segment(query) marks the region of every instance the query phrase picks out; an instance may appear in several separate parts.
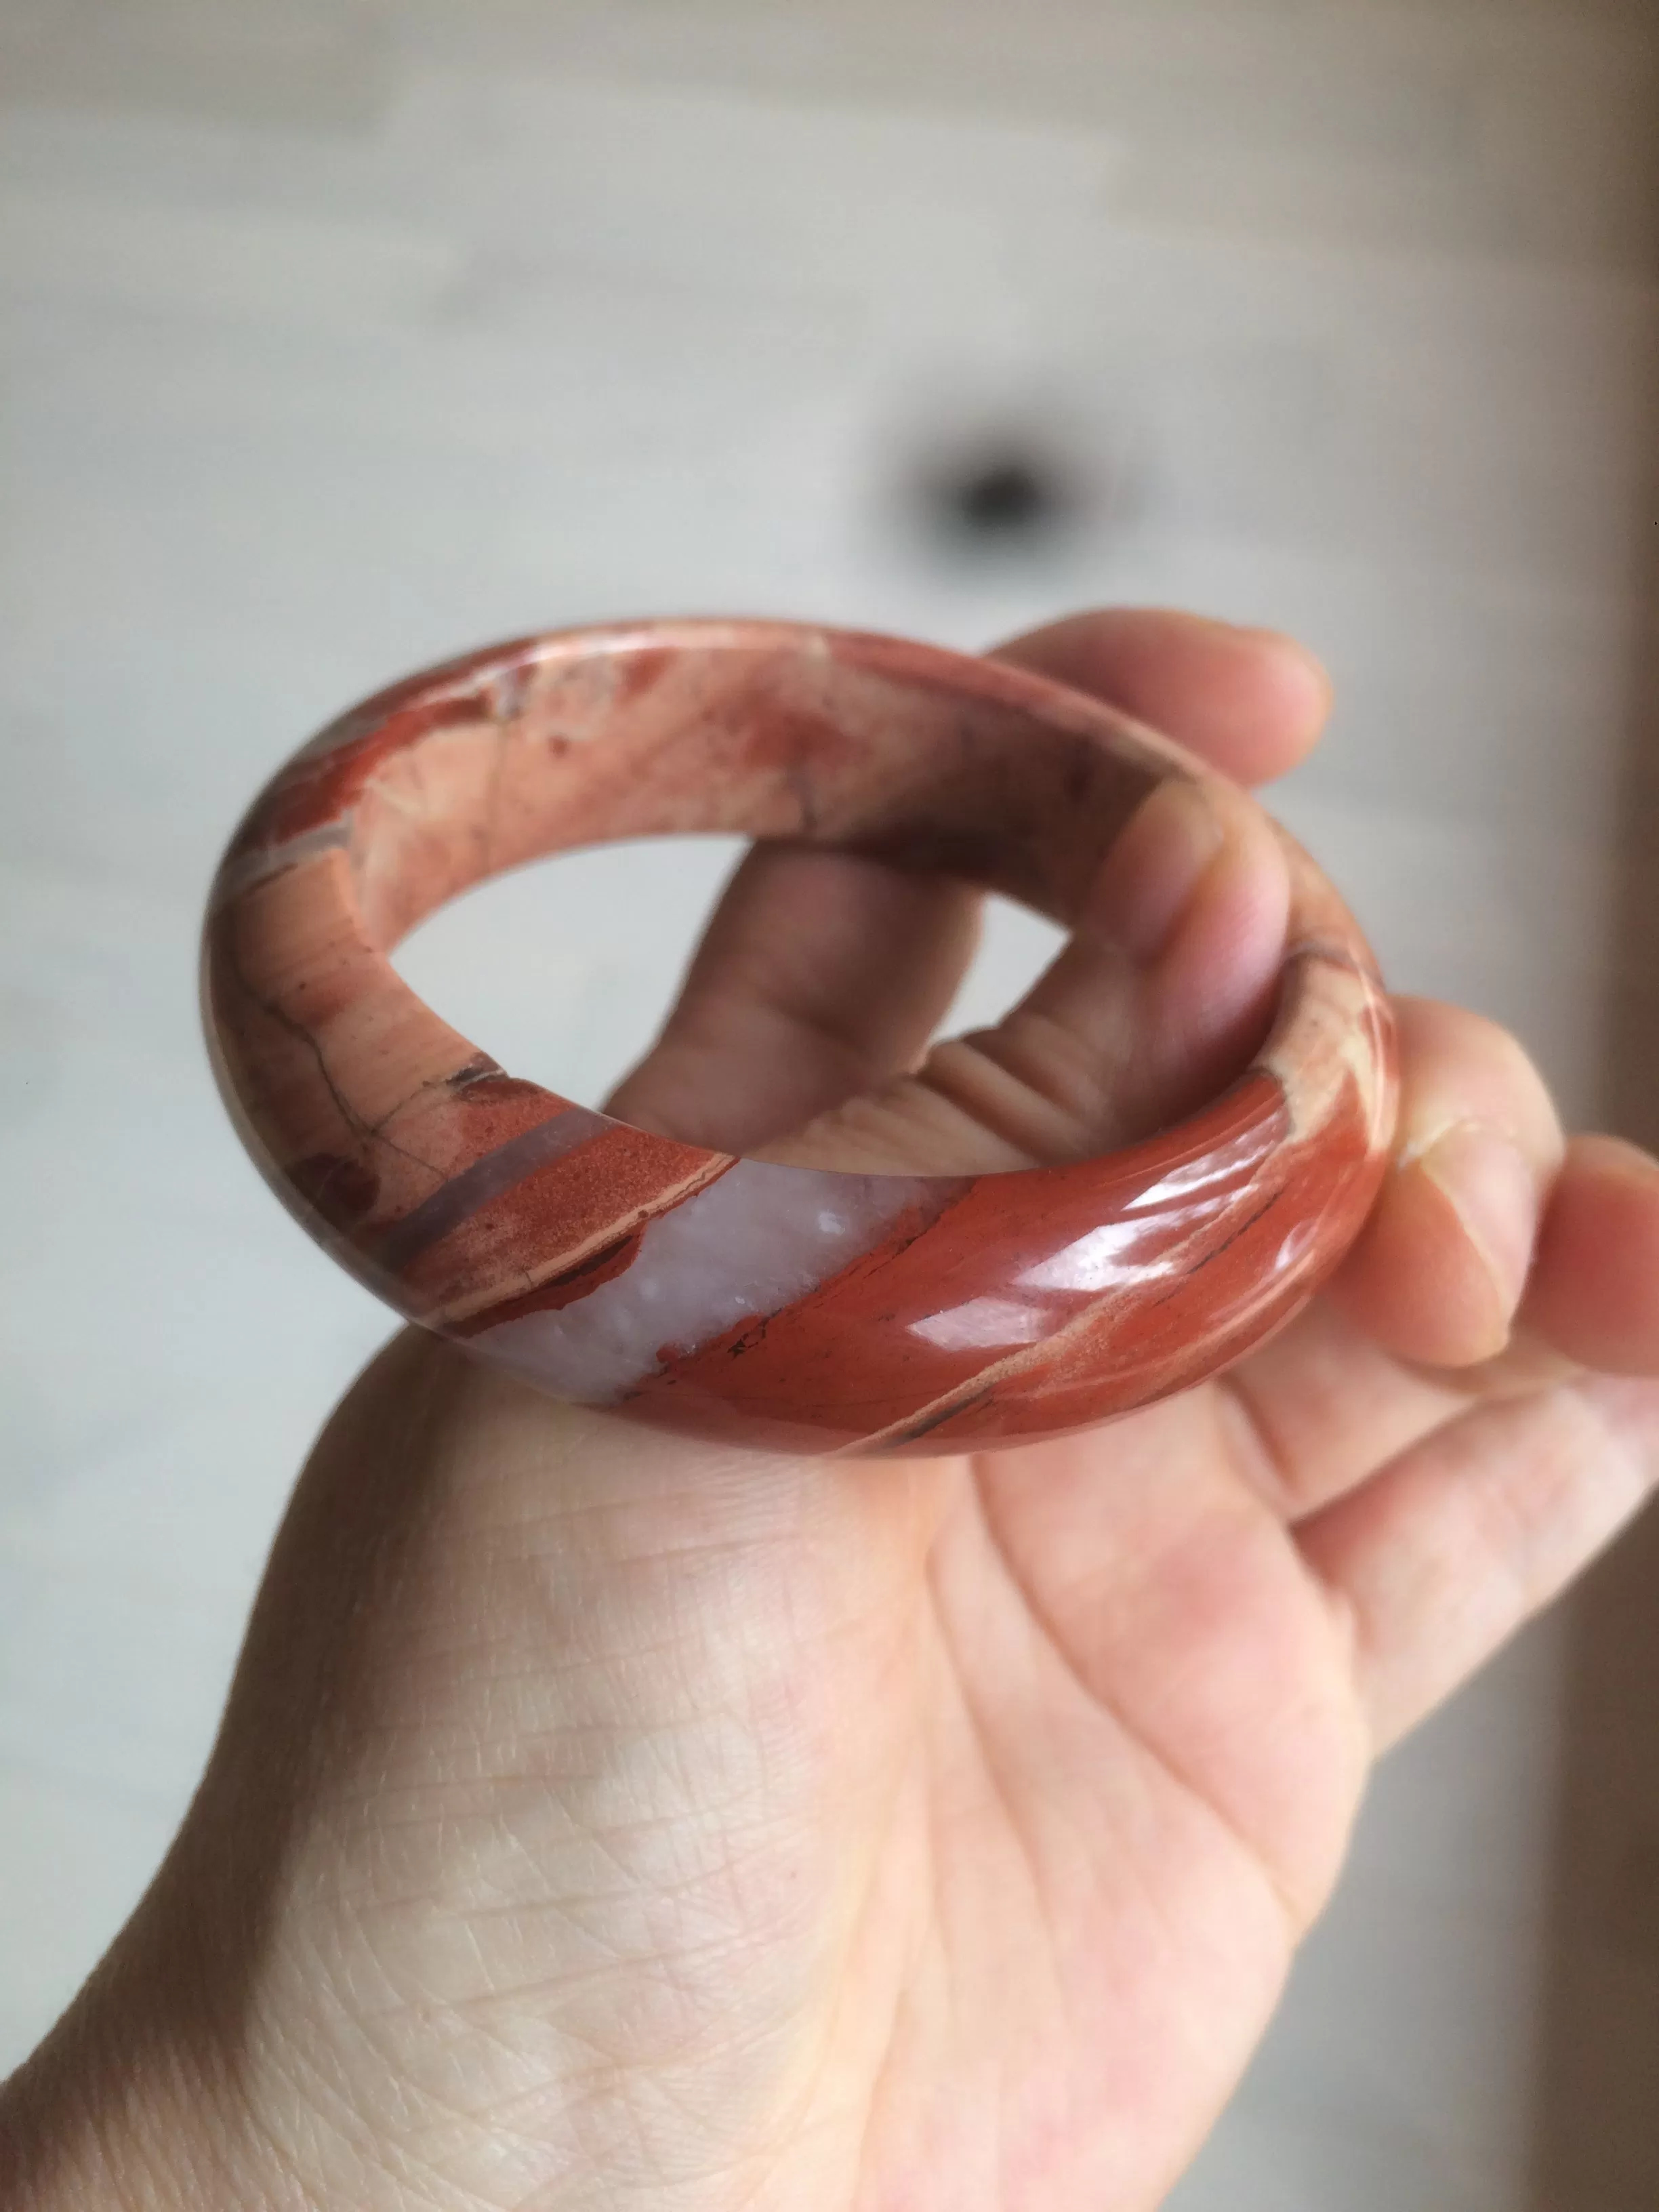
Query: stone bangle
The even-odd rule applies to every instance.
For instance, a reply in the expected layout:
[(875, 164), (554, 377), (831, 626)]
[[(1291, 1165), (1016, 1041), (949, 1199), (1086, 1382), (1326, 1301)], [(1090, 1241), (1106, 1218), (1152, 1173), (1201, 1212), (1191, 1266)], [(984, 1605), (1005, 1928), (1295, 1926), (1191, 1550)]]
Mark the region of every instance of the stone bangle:
[(1004, 665), (884, 638), (773, 623), (649, 622), (533, 637), (473, 653), (404, 681), (349, 712), (293, 757), (252, 805), (217, 872), (204, 934), (204, 999), (216, 1075), (240, 1135), (278, 1196), (334, 1257), (403, 1314), (551, 1393), (708, 1436), (802, 1452), (943, 1452), (1011, 1445), (1084, 1427), (1212, 1375), (1297, 1312), (1358, 1234), (1383, 1170), (1395, 1108), (1390, 1012), (1363, 936), (1325, 878), (1289, 839), (1292, 915), (1275, 1020), (1253, 1065), (1213, 1104), (1140, 1144), (1065, 1166), (963, 1176), (842, 1173), (738, 1158), (646, 1133), (509, 1075), (421, 1002), (388, 964), (389, 948), (438, 905), (483, 878), (562, 848), (651, 834), (725, 832), (836, 846), (970, 879), (1066, 922), (1107, 846), (1158, 779), (1212, 774), (1178, 747), (1066, 688)]

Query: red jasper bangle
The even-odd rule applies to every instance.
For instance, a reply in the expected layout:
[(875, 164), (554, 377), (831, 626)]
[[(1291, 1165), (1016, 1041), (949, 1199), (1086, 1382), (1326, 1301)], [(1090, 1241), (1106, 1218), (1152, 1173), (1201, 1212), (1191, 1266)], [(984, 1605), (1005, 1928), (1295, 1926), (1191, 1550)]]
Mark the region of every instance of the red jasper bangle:
[(219, 869), (205, 928), (204, 995), (216, 1073), (244, 1141), (279, 1196), (335, 1257), (402, 1313), (552, 1393), (706, 1435), (805, 1452), (945, 1452), (1013, 1444), (1083, 1427), (1212, 1375), (1297, 1312), (1358, 1234), (1383, 1170), (1396, 1100), (1391, 1017), (1364, 938), (1327, 881), (1291, 841), (1291, 920), (1275, 1022), (1254, 1064), (1213, 1104), (1141, 1144), (1066, 1166), (962, 1177), (842, 1173), (738, 1158), (645, 1133), (509, 1075), (421, 1002), (389, 965), (387, 951), (421, 918), (474, 882), (545, 854), (610, 839), (698, 831), (819, 842), (954, 872), (1066, 921), (1104, 849), (1158, 780), (1212, 774), (1181, 749), (1073, 690), (1009, 666), (886, 638), (760, 622), (684, 621), (544, 635), (476, 653), (403, 682), (349, 712), (289, 762), (252, 807)]

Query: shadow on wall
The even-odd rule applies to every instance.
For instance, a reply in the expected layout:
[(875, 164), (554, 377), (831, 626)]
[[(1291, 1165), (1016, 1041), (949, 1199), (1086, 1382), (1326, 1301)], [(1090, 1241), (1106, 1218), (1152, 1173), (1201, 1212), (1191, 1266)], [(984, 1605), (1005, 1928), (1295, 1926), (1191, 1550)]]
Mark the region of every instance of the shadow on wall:
[[(1659, 2203), (1659, 1510), (1650, 1510), (1576, 1595), (1563, 1707), (1564, 1748), (1541, 2031), (1534, 2160), (1534, 2212), (1651, 2212)], [(1635, 665), (1613, 926), (1605, 1118), (1618, 1133), (1659, 1150), (1659, 389), (1656, 390), (1648, 449), (1654, 460), (1644, 518), (1644, 632)]]

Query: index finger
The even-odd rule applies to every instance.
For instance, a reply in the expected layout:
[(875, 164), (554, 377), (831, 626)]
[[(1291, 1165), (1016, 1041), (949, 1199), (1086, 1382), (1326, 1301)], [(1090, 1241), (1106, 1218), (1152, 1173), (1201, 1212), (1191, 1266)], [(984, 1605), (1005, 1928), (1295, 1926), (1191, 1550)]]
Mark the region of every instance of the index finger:
[[(664, 1028), (650, 1052), (607, 1101), (607, 1111), (686, 1139), (754, 1152), (916, 1065), (947, 1009), (974, 947), (974, 902), (962, 885), (945, 878), (907, 877), (848, 854), (773, 844), (750, 853), (729, 885)], [(1109, 610), (1073, 617), (1012, 642), (995, 655), (1070, 684), (1174, 737), (1237, 779), (1256, 780), (1291, 767), (1315, 743), (1328, 708), (1329, 683), (1316, 661), (1286, 637), (1169, 611)]]
[(1101, 698), (1184, 744), (1237, 781), (1252, 786), (1283, 774), (1306, 757), (1323, 730), (1333, 700), (1331, 681), (1322, 664), (1309, 650), (1285, 635), (1170, 610), (1111, 609), (1078, 614), (1031, 632), (1001, 647), (994, 654)]

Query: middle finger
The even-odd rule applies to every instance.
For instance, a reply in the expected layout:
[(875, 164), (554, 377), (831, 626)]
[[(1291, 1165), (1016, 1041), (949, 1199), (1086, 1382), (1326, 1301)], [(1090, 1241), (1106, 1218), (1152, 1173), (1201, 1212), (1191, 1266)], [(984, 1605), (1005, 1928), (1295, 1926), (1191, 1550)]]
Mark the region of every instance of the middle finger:
[(1540, 1220), (1563, 1158), (1563, 1134), (1547, 1087), (1513, 1036), (1477, 1015), (1436, 1001), (1398, 1000), (1402, 1097), (1392, 1167), (1364, 1231), (1327, 1292), (1291, 1327), (1223, 1379), (1223, 1397), (1236, 1416), (1239, 1454), (1281, 1514), (1296, 1520), (1344, 1492), (1491, 1389), (1516, 1386), (1497, 1369), (1521, 1302)]

